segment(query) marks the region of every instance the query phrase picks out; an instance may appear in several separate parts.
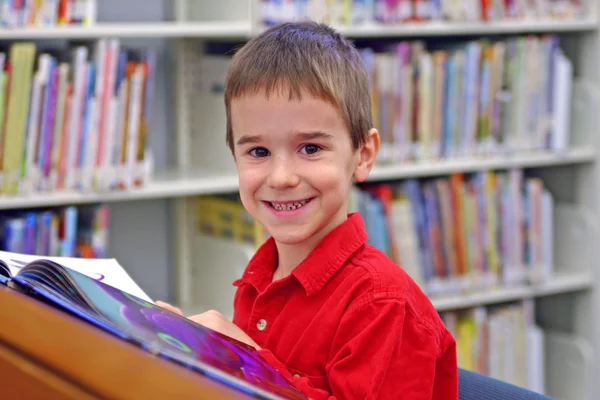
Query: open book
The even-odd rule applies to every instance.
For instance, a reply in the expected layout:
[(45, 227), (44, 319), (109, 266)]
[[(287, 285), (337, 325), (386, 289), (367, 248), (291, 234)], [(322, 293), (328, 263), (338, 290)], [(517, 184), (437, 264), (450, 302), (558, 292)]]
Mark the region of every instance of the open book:
[(54, 263), (54, 268), (45, 269), (43, 273), (45, 279), (52, 281), (60, 280), (61, 269), (68, 268), (83, 274), (91, 278), (105, 283), (149, 302), (153, 302), (150, 298), (135, 282), (118, 262), (114, 259), (95, 259), (60, 257), (51, 257), (31, 255), (0, 251), (0, 283), (6, 284), (14, 277), (22, 273), (26, 275), (31, 271), (36, 271), (40, 273), (40, 263), (35, 261), (42, 260), (50, 261)]
[(274, 368), (264, 360), (254, 348), (205, 327), (156, 305), (151, 300), (119, 264), (115, 259), (91, 259), (33, 256), (0, 251), (0, 283), (78, 317), (97, 327), (156, 355), (178, 363), (255, 397), (263, 399), (307, 399)]

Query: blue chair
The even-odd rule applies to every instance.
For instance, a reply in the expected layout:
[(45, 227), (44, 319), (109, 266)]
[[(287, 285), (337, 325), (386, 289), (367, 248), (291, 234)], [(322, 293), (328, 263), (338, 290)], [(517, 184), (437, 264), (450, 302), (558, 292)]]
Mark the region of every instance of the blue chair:
[(485, 375), (462, 369), (459, 369), (459, 400), (552, 400), (551, 398), (498, 380)]

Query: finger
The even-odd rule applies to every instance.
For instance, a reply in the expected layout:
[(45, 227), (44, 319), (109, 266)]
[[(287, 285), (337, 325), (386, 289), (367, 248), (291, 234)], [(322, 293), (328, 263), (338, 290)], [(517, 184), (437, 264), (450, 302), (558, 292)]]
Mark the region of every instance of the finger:
[(212, 320), (213, 319), (209, 316), (204, 314), (199, 314), (195, 315), (189, 316), (187, 318), (197, 323), (204, 325), (210, 324)]
[(155, 304), (163, 308), (180, 315), (183, 316), (183, 312), (180, 309), (169, 304), (161, 301), (156, 301)]
[(228, 319), (219, 312), (215, 310), (210, 310), (203, 313), (203, 314), (208, 317), (221, 320), (228, 321)]
[(222, 323), (220, 323), (219, 319), (215, 318), (211, 315), (207, 313), (201, 313), (203, 314), (194, 315), (187, 318), (207, 328), (217, 331), (222, 332)]

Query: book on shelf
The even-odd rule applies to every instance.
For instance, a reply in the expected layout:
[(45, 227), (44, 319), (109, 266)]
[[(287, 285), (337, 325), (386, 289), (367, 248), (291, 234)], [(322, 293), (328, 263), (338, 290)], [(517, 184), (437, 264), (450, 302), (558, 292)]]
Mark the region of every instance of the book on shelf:
[(196, 213), (195, 230), (196, 233), (228, 240), (258, 248), (266, 240), (269, 235), (261, 224), (253, 218), (246, 210), (240, 200), (239, 195), (212, 195), (198, 196), (195, 202)]
[(152, 155), (149, 148), (148, 135), (154, 80), (155, 55), (152, 49), (137, 52), (122, 48), (119, 39), (101, 39), (96, 41), (71, 43), (68, 47), (50, 50), (38, 49), (34, 43), (16, 43), (0, 55), (0, 194), (26, 194), (41, 192), (70, 190), (99, 191), (126, 189), (145, 184), (152, 171)]
[(148, 179), (152, 169), (152, 156), (149, 148), (148, 135), (154, 80), (155, 55), (152, 49), (137, 52), (122, 48), (119, 39), (101, 39), (96, 41), (71, 43), (67, 47), (50, 50), (40, 49), (33, 42), (14, 43), (5, 51), (0, 51), (0, 194), (12, 194), (69, 190), (100, 191), (126, 189), (142, 185)]
[(110, 213), (108, 205), (95, 205), (73, 206), (38, 209), (18, 210), (6, 210), (0, 217), (0, 250), (18, 253), (52, 256), (94, 258), (103, 258), (107, 255), (109, 220)]
[(467, 41), (444, 39), (428, 42), (422, 40), (366, 44), (360, 51), (370, 79), (373, 122), (381, 133), (381, 151), (377, 162), (383, 164), (477, 156), (510, 154), (518, 152), (539, 150), (556, 151), (566, 150), (569, 145), (572, 100), (573, 72), (572, 62), (566, 57), (560, 46), (560, 38), (556, 35), (546, 34), (509, 37), (495, 40), (483, 39)]
[(581, 0), (547, 0), (525, 1), (494, 0), (347, 0), (260, 0), (259, 14), (261, 22), (268, 26), (284, 22), (311, 20), (333, 24), (349, 25), (418, 23), (439, 21), (458, 22), (487, 22), (509, 20), (524, 20), (533, 21), (546, 18), (561, 19), (582, 17), (585, 11)]
[(93, 326), (165, 359), (170, 360), (232, 387), (262, 399), (307, 399), (252, 347), (196, 323), (189, 319), (157, 306), (114, 259), (85, 259), (61, 257), (47, 257), (5, 252), (0, 252), (0, 283), (83, 320)]
[(545, 389), (544, 332), (535, 322), (533, 308), (533, 300), (528, 299), (522, 301), (495, 306), (481, 307), (440, 313), (442, 319), (455, 338), (457, 345), (457, 355), (459, 367), (486, 375), (543, 394)]
[(30, 27), (49, 27), (69, 25), (78, 25), (89, 26), (95, 23), (97, 11), (97, 0), (0, 0), (0, 27), (5, 28)]
[(534, 284), (547, 281), (552, 278), (553, 264), (553, 218), (554, 198), (539, 178), (525, 176), (521, 169), (500, 172), (482, 171), (470, 174), (454, 173), (447, 177), (424, 179), (409, 179), (396, 183), (368, 184), (353, 188), (349, 210), (361, 212), (365, 220), (369, 243), (383, 251), (407, 272), (427, 294), (433, 297), (458, 294), (524, 284)]

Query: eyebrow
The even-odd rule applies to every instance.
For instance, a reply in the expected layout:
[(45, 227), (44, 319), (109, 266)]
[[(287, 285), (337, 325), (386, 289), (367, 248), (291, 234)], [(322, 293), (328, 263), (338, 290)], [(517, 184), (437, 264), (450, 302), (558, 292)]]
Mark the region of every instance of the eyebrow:
[[(333, 135), (320, 131), (316, 131), (312, 132), (300, 132), (296, 133), (296, 136), (302, 138), (303, 140), (326, 139), (332, 139)], [(259, 143), (262, 139), (262, 135), (244, 135), (237, 140), (236, 144), (239, 146), (250, 143)]]
[(261, 140), (261, 136), (260, 135), (252, 136), (247, 136), (245, 135), (238, 139), (239, 140), (235, 143), (239, 146), (249, 143), (256, 143), (260, 141)]
[(304, 139), (304, 140), (323, 139), (332, 139), (333, 135), (320, 131), (316, 131), (314, 132), (299, 132), (295, 135)]

